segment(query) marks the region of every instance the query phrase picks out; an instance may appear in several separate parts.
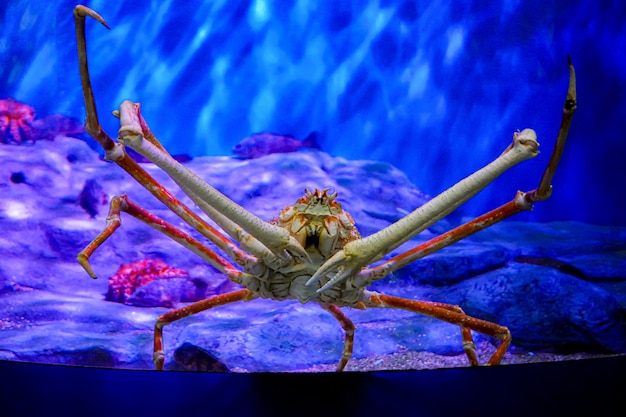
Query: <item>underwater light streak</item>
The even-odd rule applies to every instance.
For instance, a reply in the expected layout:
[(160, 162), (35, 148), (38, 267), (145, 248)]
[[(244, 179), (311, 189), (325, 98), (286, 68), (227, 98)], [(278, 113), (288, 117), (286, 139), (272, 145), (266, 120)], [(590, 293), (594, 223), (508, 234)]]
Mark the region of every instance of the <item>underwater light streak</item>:
[(22, 220), (31, 217), (31, 212), (25, 204), (15, 201), (6, 201), (4, 209), (7, 217), (17, 220)]
[(211, 32), (211, 26), (210, 22), (209, 22), (200, 27), (196, 33), (196, 34), (193, 39), (191, 45), (191, 49), (195, 51), (196, 50), (201, 46), (207, 38), (209, 33)]
[(276, 97), (272, 87), (268, 86), (262, 90), (253, 98), (249, 115), (249, 122), (252, 132), (259, 132), (264, 130), (264, 128), (270, 124), (276, 107)]
[(262, 28), (267, 22), (270, 18), (270, 12), (267, 4), (265, 0), (255, 0), (253, 5), (250, 9), (248, 16), (248, 21), (250, 25), (253, 29), (258, 30)]
[(464, 32), (462, 28), (456, 28), (452, 29), (449, 29), (447, 33), (448, 41), (448, 46), (446, 50), (445, 60), (447, 64), (450, 64), (457, 56), (461, 51), (464, 45)]
[(406, 71), (403, 77), (410, 79), (409, 84), (408, 97), (412, 99), (422, 97), (428, 85), (430, 74), (430, 68), (428, 62), (424, 62), (422, 63), (416, 63), (416, 66), (411, 68)]
[(369, 53), (373, 41), (380, 32), (387, 24), (393, 15), (393, 11), (380, 9), (377, 4), (372, 3), (363, 13), (356, 25), (360, 25), (369, 28), (363, 40), (355, 50), (341, 62), (337, 69), (331, 74), (328, 81), (327, 94), (326, 100), (328, 104), (328, 111), (333, 113), (337, 111), (340, 96), (345, 92), (346, 87), (352, 78), (354, 74)]
[[(626, 168), (616, 160), (621, 153), (604, 149), (623, 148), (615, 133), (621, 131), (619, 115), (624, 114), (623, 83), (624, 8), (617, 3), (602, 8), (593, 2), (574, 4), (564, 0), (540, 5), (514, 0), (496, 3), (488, 8), (453, 1), (419, 3), (403, 1), (343, 2), (325, 9), (305, 0), (231, 2), (227, 0), (190, 3), (168, 1), (122, 2), (92, 0), (90, 6), (101, 10), (115, 30), (91, 27), (90, 45), (97, 99), (102, 110), (116, 109), (125, 98), (143, 103), (146, 117), (162, 142), (174, 152), (201, 155), (229, 155), (233, 145), (256, 130), (285, 132), (300, 136), (319, 129), (325, 152), (351, 159), (374, 159), (392, 162), (426, 193), (436, 193), (473, 169), (472, 161), (484, 161), (501, 151), (501, 144), (512, 131), (534, 125), (544, 142), (549, 142), (557, 128), (552, 117), (560, 107), (559, 89), (565, 82), (563, 59), (568, 52), (587, 74), (581, 86), (594, 103), (586, 107), (592, 114), (576, 122), (575, 131), (583, 137), (602, 137), (602, 145), (583, 153), (581, 142), (574, 141), (572, 163), (564, 166), (562, 178), (585, 187), (595, 195), (581, 206), (566, 204), (576, 198), (574, 189), (562, 183), (556, 197), (565, 207), (557, 210), (547, 207), (528, 216), (545, 220), (567, 218), (606, 224), (626, 224), (621, 196), (613, 192)], [(82, 120), (84, 116), (75, 69), (71, 19), (56, 19), (75, 4), (64, 0), (36, 8), (23, 1), (7, 2), (6, 13), (0, 17), (0, 93), (32, 105), (40, 116), (59, 112)], [(499, 191), (487, 190), (466, 206), (467, 213), (476, 215), (501, 203)], [(520, 178), (502, 179), (503, 189), (525, 188)], [(264, 107), (263, 100), (269, 88), (274, 95), (274, 104)], [(472, 139), (472, 158), (458, 144)], [(103, 116), (104, 128), (112, 132), (117, 122)], [(279, 40), (269, 49), (264, 45), (268, 33)], [(467, 124), (482, 135), (469, 139)], [(445, 162), (446, 169), (432, 175)]]
[(73, 231), (78, 230), (99, 230), (99, 228), (94, 226), (93, 220), (87, 219), (82, 220), (72, 219), (63, 219), (63, 221), (55, 222), (55, 226), (61, 230)]
[(19, 84), (15, 95), (18, 97), (25, 96), (29, 92), (37, 89), (42, 80), (53, 75), (57, 57), (56, 52), (51, 42), (46, 42), (37, 54), (29, 66), (28, 70), (26, 71)]

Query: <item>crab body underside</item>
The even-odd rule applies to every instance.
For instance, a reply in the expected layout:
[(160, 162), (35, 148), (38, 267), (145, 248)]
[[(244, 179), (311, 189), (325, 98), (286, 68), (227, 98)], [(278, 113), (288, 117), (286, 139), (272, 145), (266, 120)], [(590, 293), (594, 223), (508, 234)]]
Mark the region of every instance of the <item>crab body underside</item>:
[[(513, 141), (498, 158), (383, 230), (366, 237), (361, 237), (350, 214), (346, 213), (329, 190), (309, 190), (294, 204), (283, 209), (275, 219), (265, 222), (229, 199), (175, 160), (158, 141), (141, 115), (139, 104), (125, 101), (114, 114), (121, 120), (118, 141), (113, 140), (100, 128), (88, 71), (85, 32), (85, 17), (89, 16), (108, 26), (102, 17), (92, 10), (79, 5), (74, 10), (82, 84), (87, 112), (85, 130), (104, 147), (106, 158), (116, 163), (184, 221), (219, 248), (227, 257), (220, 255), (189, 235), (137, 205), (125, 195), (112, 198), (106, 227), (78, 256), (78, 260), (92, 277), (96, 277), (89, 264), (90, 255), (120, 226), (120, 215), (122, 211), (152, 226), (203, 258), (234, 282), (243, 285), (243, 289), (211, 297), (165, 313), (156, 320), (154, 338), (154, 359), (157, 369), (164, 369), (163, 327), (172, 322), (220, 305), (259, 298), (279, 300), (292, 299), (316, 303), (336, 318), (345, 332), (343, 352), (336, 370), (343, 370), (351, 357), (355, 326), (339, 307), (366, 308), (397, 308), (428, 315), (460, 327), (465, 351), (471, 365), (479, 365), (471, 331), (483, 333), (498, 339), (498, 346), (487, 363), (493, 365), (500, 363), (511, 342), (511, 334), (506, 327), (466, 315), (459, 306), (401, 298), (366, 290), (369, 284), (412, 262), (515, 214), (532, 208), (534, 202), (547, 199), (551, 192), (551, 180), (559, 160), (576, 106), (574, 67), (570, 64), (570, 80), (561, 127), (552, 156), (537, 189), (518, 193), (511, 202), (401, 254), (380, 262), (387, 254), (448, 214), (476, 194), (509, 168), (538, 154), (535, 132), (531, 128), (513, 134)], [(153, 162), (167, 173), (190, 198), (221, 230), (214, 227), (178, 200), (125, 153), (127, 146)]]

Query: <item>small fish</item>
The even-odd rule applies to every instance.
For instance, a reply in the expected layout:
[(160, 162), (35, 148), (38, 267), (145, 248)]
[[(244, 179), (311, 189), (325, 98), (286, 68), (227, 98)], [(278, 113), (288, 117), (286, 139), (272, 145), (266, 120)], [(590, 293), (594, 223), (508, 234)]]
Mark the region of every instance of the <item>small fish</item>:
[(252, 159), (276, 153), (282, 153), (293, 152), (303, 148), (321, 149), (317, 141), (317, 132), (313, 130), (303, 141), (289, 135), (283, 135), (267, 132), (254, 134), (244, 139), (238, 144), (234, 146), (232, 150), (236, 154), (242, 159)]

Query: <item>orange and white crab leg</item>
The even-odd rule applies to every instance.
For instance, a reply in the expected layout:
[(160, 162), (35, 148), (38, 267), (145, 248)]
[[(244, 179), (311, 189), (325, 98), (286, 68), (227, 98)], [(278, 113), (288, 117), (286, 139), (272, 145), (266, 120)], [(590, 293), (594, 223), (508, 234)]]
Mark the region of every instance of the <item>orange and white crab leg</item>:
[(77, 5), (74, 10), (80, 74), (87, 113), (85, 129), (105, 150), (105, 159), (113, 161), (132, 176), (136, 181), (144, 187), (188, 224), (212, 242), (232, 258), (237, 264), (246, 265), (252, 264), (253, 258), (235, 245), (230, 240), (188, 208), (144, 170), (131, 158), (127, 156), (123, 146), (110, 138), (102, 128), (99, 122), (89, 74), (87, 57), (85, 33), (85, 17), (89, 16), (97, 20), (105, 26), (109, 27), (102, 17), (94, 11), (82, 5)]
[(489, 365), (499, 365), (511, 342), (512, 338), (509, 328), (484, 320), (475, 318), (464, 313), (459, 306), (408, 299), (366, 291), (364, 295), (363, 303), (368, 307), (393, 308), (405, 310), (429, 316), (462, 327), (463, 347), (472, 366), (478, 366), (474, 342), (469, 329), (498, 339), (500, 343), (487, 363)]
[(551, 183), (561, 157), (565, 144), (573, 116), (577, 106), (575, 69), (569, 60), (570, 75), (567, 95), (564, 103), (562, 120), (556, 142), (550, 159), (539, 184), (535, 190), (524, 192), (519, 191), (513, 200), (473, 220), (424, 243), (408, 251), (393, 257), (377, 267), (365, 269), (359, 272), (354, 285), (364, 287), (398, 269), (467, 237), (518, 213), (532, 210), (535, 202), (547, 200), (550, 196), (552, 191)]
[(78, 254), (78, 261), (92, 278), (97, 278), (89, 263), (89, 257), (104, 241), (110, 237), (121, 224), (121, 220), (120, 215), (122, 211), (140, 220), (149, 225), (198, 255), (227, 276), (234, 282), (238, 283), (242, 283), (242, 278), (247, 275), (237, 269), (228, 261), (224, 258), (208, 248), (194, 238), (183, 232), (164, 220), (144, 209), (135, 203), (128, 199), (126, 195), (114, 197), (111, 201), (109, 214), (107, 218), (107, 224), (104, 230), (84, 249)]
[(163, 314), (158, 318), (154, 328), (154, 348), (153, 359), (157, 370), (163, 370), (165, 358), (163, 346), (163, 328), (173, 322), (198, 313), (204, 311), (220, 306), (240, 301), (249, 301), (255, 299), (257, 295), (246, 289), (243, 289), (214, 296), (194, 303), (181, 308), (169, 311)]
[(336, 318), (344, 331), (344, 345), (342, 351), (342, 355), (336, 369), (337, 372), (342, 372), (350, 359), (351, 359), (353, 351), (354, 335), (356, 328), (354, 324), (345, 314), (341, 309), (333, 304), (320, 303), (320, 306)]
[(364, 287), (415, 261), (450, 245), (476, 233), (513, 215), (523, 211), (532, 209), (532, 205), (524, 200), (525, 193), (519, 192), (517, 196), (514, 200), (475, 219), (438, 236), (407, 251), (393, 257), (381, 264), (371, 268), (364, 269), (358, 273), (354, 282), (357, 287)]
[[(193, 193), (185, 184), (173, 178), (183, 191), (200, 209), (217, 223), (232, 238), (239, 243), (242, 249), (263, 260), (265, 265), (276, 268), (280, 267), (283, 262), (271, 251), (258, 240), (245, 231), (244, 229), (229, 219), (213, 207)], [(161, 144), (151, 130), (141, 113), (139, 104), (126, 101), (120, 106), (120, 110), (113, 112), (118, 118), (123, 112), (127, 118), (135, 120), (138, 122), (145, 140), (149, 141), (162, 153), (169, 156), (169, 154)], [(248, 266), (254, 266), (250, 262)]]
[(310, 279), (306, 285), (311, 285), (323, 277), (334, 273), (333, 277), (316, 292), (320, 293), (355, 274), (364, 266), (381, 258), (395, 248), (447, 215), (469, 199), (493, 181), (504, 172), (515, 165), (525, 160), (535, 157), (538, 153), (538, 145), (535, 132), (531, 129), (526, 129), (521, 132), (514, 132), (513, 145), (495, 160), (473, 174), (467, 177), (434, 198), (408, 215), (386, 228), (365, 238), (349, 242), (339, 251), (324, 263)]
[(288, 231), (280, 227), (265, 222), (236, 203), (232, 201), (173, 158), (159, 146), (145, 139), (138, 115), (138, 106), (129, 101), (124, 101), (120, 107), (119, 114), (121, 126), (118, 137), (119, 142), (131, 148), (150, 160), (162, 169), (175, 181), (182, 187), (190, 192), (190, 198), (196, 196), (262, 243), (266, 247), (278, 258), (287, 261), (293, 257), (303, 261), (310, 261), (307, 252)]
[(272, 267), (277, 268), (283, 263), (275, 254), (258, 240), (248, 233), (241, 227), (232, 221), (192, 192), (183, 184), (178, 184), (181, 188), (200, 209), (211, 218), (230, 236), (239, 243), (241, 248), (251, 254), (255, 257), (263, 260), (264, 264)]
[[(87, 112), (85, 130), (104, 147), (106, 159), (113, 161), (125, 170), (162, 202), (193, 227), (231, 256), (239, 264), (249, 264), (249, 256), (185, 206), (159, 184), (133, 160), (127, 156), (122, 145), (112, 140), (102, 129), (99, 123), (88, 70), (85, 34), (85, 17), (89, 16), (97, 20), (105, 26), (109, 27), (101, 16), (87, 7), (79, 5), (74, 10), (78, 52), (83, 90)], [(217, 214), (212, 217), (217, 221), (221, 218), (221, 226), (254, 252), (268, 261), (276, 257), (288, 260), (285, 250), (298, 258), (308, 260), (308, 256), (302, 247), (283, 229), (266, 224), (230, 201), (229, 214), (237, 218), (237, 213), (244, 211), (244, 216), (257, 226), (250, 228), (263, 244), (250, 237), (235, 221), (234, 225), (218, 212), (225, 207), (216, 207)], [(116, 115), (122, 119), (122, 125), (120, 138), (124, 138), (124, 120), (133, 119), (132, 129), (146, 134), (146, 144), (153, 148), (153, 153), (159, 154), (164, 160), (174, 161), (151, 133), (140, 114), (138, 105), (125, 101)], [(177, 181), (192, 198), (197, 194), (183, 181)], [(213, 189), (214, 192), (219, 194), (228, 206), (229, 200)], [(212, 187), (208, 186), (196, 177), (195, 178), (209, 188), (209, 193)], [(242, 225), (245, 230), (245, 221)], [(272, 229), (270, 234), (267, 229)]]

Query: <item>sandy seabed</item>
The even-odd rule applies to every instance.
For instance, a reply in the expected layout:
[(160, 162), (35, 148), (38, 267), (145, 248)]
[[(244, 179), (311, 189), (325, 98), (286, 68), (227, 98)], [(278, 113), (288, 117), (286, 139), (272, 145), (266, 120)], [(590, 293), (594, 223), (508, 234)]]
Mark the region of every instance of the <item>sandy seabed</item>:
[[(424, 351), (413, 351), (406, 350), (390, 354), (350, 360), (347, 365), (345, 371), (352, 372), (397, 371), (444, 369), (470, 367), (469, 363), (465, 354), (447, 356)], [(580, 352), (571, 354), (559, 354), (543, 352), (521, 352), (517, 353), (507, 352), (500, 365), (516, 365), (552, 362), (584, 360), (611, 357), (626, 356), (626, 354), (601, 354)], [(486, 342), (477, 344), (477, 351), (478, 357), (481, 365), (486, 363), (495, 350), (493, 346)], [(308, 373), (323, 372), (333, 372), (337, 369), (335, 364), (322, 364), (307, 368), (288, 372)], [(232, 372), (247, 372), (233, 367)]]

